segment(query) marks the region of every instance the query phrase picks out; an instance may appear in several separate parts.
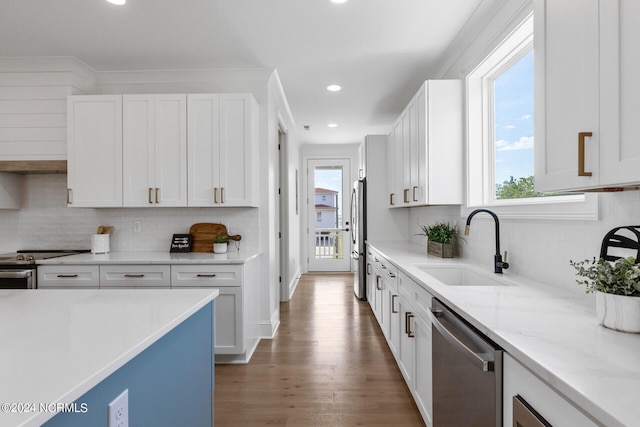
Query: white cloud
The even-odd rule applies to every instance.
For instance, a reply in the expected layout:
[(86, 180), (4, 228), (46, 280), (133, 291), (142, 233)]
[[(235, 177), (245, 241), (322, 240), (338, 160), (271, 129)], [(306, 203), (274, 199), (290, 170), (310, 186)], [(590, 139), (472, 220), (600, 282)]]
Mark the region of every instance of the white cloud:
[(522, 116), (518, 119), (523, 121), (525, 120), (529, 120), (532, 119), (532, 115), (528, 114), (526, 114)]
[(514, 129), (517, 127), (514, 125), (506, 125), (505, 124), (504, 129)]
[(506, 151), (527, 150), (532, 149), (534, 144), (534, 137), (521, 137), (518, 141), (511, 143), (507, 141), (501, 140), (495, 143), (497, 151)]

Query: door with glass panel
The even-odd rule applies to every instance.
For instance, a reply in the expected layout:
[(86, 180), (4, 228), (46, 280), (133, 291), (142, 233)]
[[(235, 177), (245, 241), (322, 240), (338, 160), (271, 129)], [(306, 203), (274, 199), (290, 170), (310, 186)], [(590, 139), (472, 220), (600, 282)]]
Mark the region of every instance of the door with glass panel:
[(315, 159), (308, 161), (308, 186), (307, 190), (308, 210), (308, 271), (351, 271), (351, 246), (350, 191), (350, 159)]

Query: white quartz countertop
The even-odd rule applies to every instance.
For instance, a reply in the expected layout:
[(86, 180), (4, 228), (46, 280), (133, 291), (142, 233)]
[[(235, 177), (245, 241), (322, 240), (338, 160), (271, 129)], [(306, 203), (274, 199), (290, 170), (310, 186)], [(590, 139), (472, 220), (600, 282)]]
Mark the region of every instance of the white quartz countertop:
[[(640, 335), (613, 331), (598, 324), (595, 315), (595, 302), (569, 291), (556, 289), (543, 284), (504, 273), (503, 278), (515, 282), (508, 286), (447, 286), (420, 269), (420, 265), (433, 264), (460, 264), (455, 260), (444, 260), (426, 255), (426, 247), (404, 242), (375, 242), (368, 242), (382, 255), (484, 333), (564, 396), (585, 410), (599, 422), (608, 427), (640, 425), (640, 406), (638, 402), (640, 387)], [(492, 257), (488, 256), (486, 265), (473, 266), (492, 273)]]
[[(38, 411), (38, 404), (72, 403), (219, 295), (216, 289), (162, 290), (137, 290), (0, 290), (0, 402), (3, 406), (0, 412), (0, 426), (39, 426), (56, 414)], [(36, 403), (36, 412), (9, 413), (6, 404)]]
[(219, 254), (200, 252), (178, 253), (145, 251), (147, 252), (122, 251), (124, 252), (112, 252), (105, 254), (97, 254), (85, 253), (54, 258), (38, 261), (39, 265), (55, 265), (104, 264), (243, 264), (258, 256), (259, 252), (241, 251), (230, 251), (223, 254)]

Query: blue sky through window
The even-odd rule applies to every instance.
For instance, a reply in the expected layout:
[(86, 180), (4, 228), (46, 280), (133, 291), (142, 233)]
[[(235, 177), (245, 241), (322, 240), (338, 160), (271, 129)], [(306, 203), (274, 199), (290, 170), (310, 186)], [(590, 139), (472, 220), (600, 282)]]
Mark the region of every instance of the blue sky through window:
[(534, 153), (533, 114), (534, 110), (533, 73), (533, 49), (494, 80), (494, 92), (495, 178), (495, 183), (499, 184), (509, 180), (512, 175), (516, 180), (521, 177), (526, 177), (534, 175)]

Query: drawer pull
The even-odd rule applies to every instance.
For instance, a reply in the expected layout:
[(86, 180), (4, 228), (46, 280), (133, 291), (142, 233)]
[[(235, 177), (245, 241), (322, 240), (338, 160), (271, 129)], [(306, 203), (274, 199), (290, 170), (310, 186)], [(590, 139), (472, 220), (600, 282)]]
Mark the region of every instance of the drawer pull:
[(56, 276), (59, 278), (77, 278), (78, 276), (78, 274), (60, 274)]
[(216, 274), (197, 274), (196, 277), (204, 277), (209, 278), (216, 277)]
[(395, 308), (395, 299), (396, 299), (398, 295), (392, 295), (391, 304), (391, 309), (392, 313), (398, 313), (398, 312)]
[(144, 274), (124, 274), (124, 277), (127, 278), (140, 278), (144, 277)]

